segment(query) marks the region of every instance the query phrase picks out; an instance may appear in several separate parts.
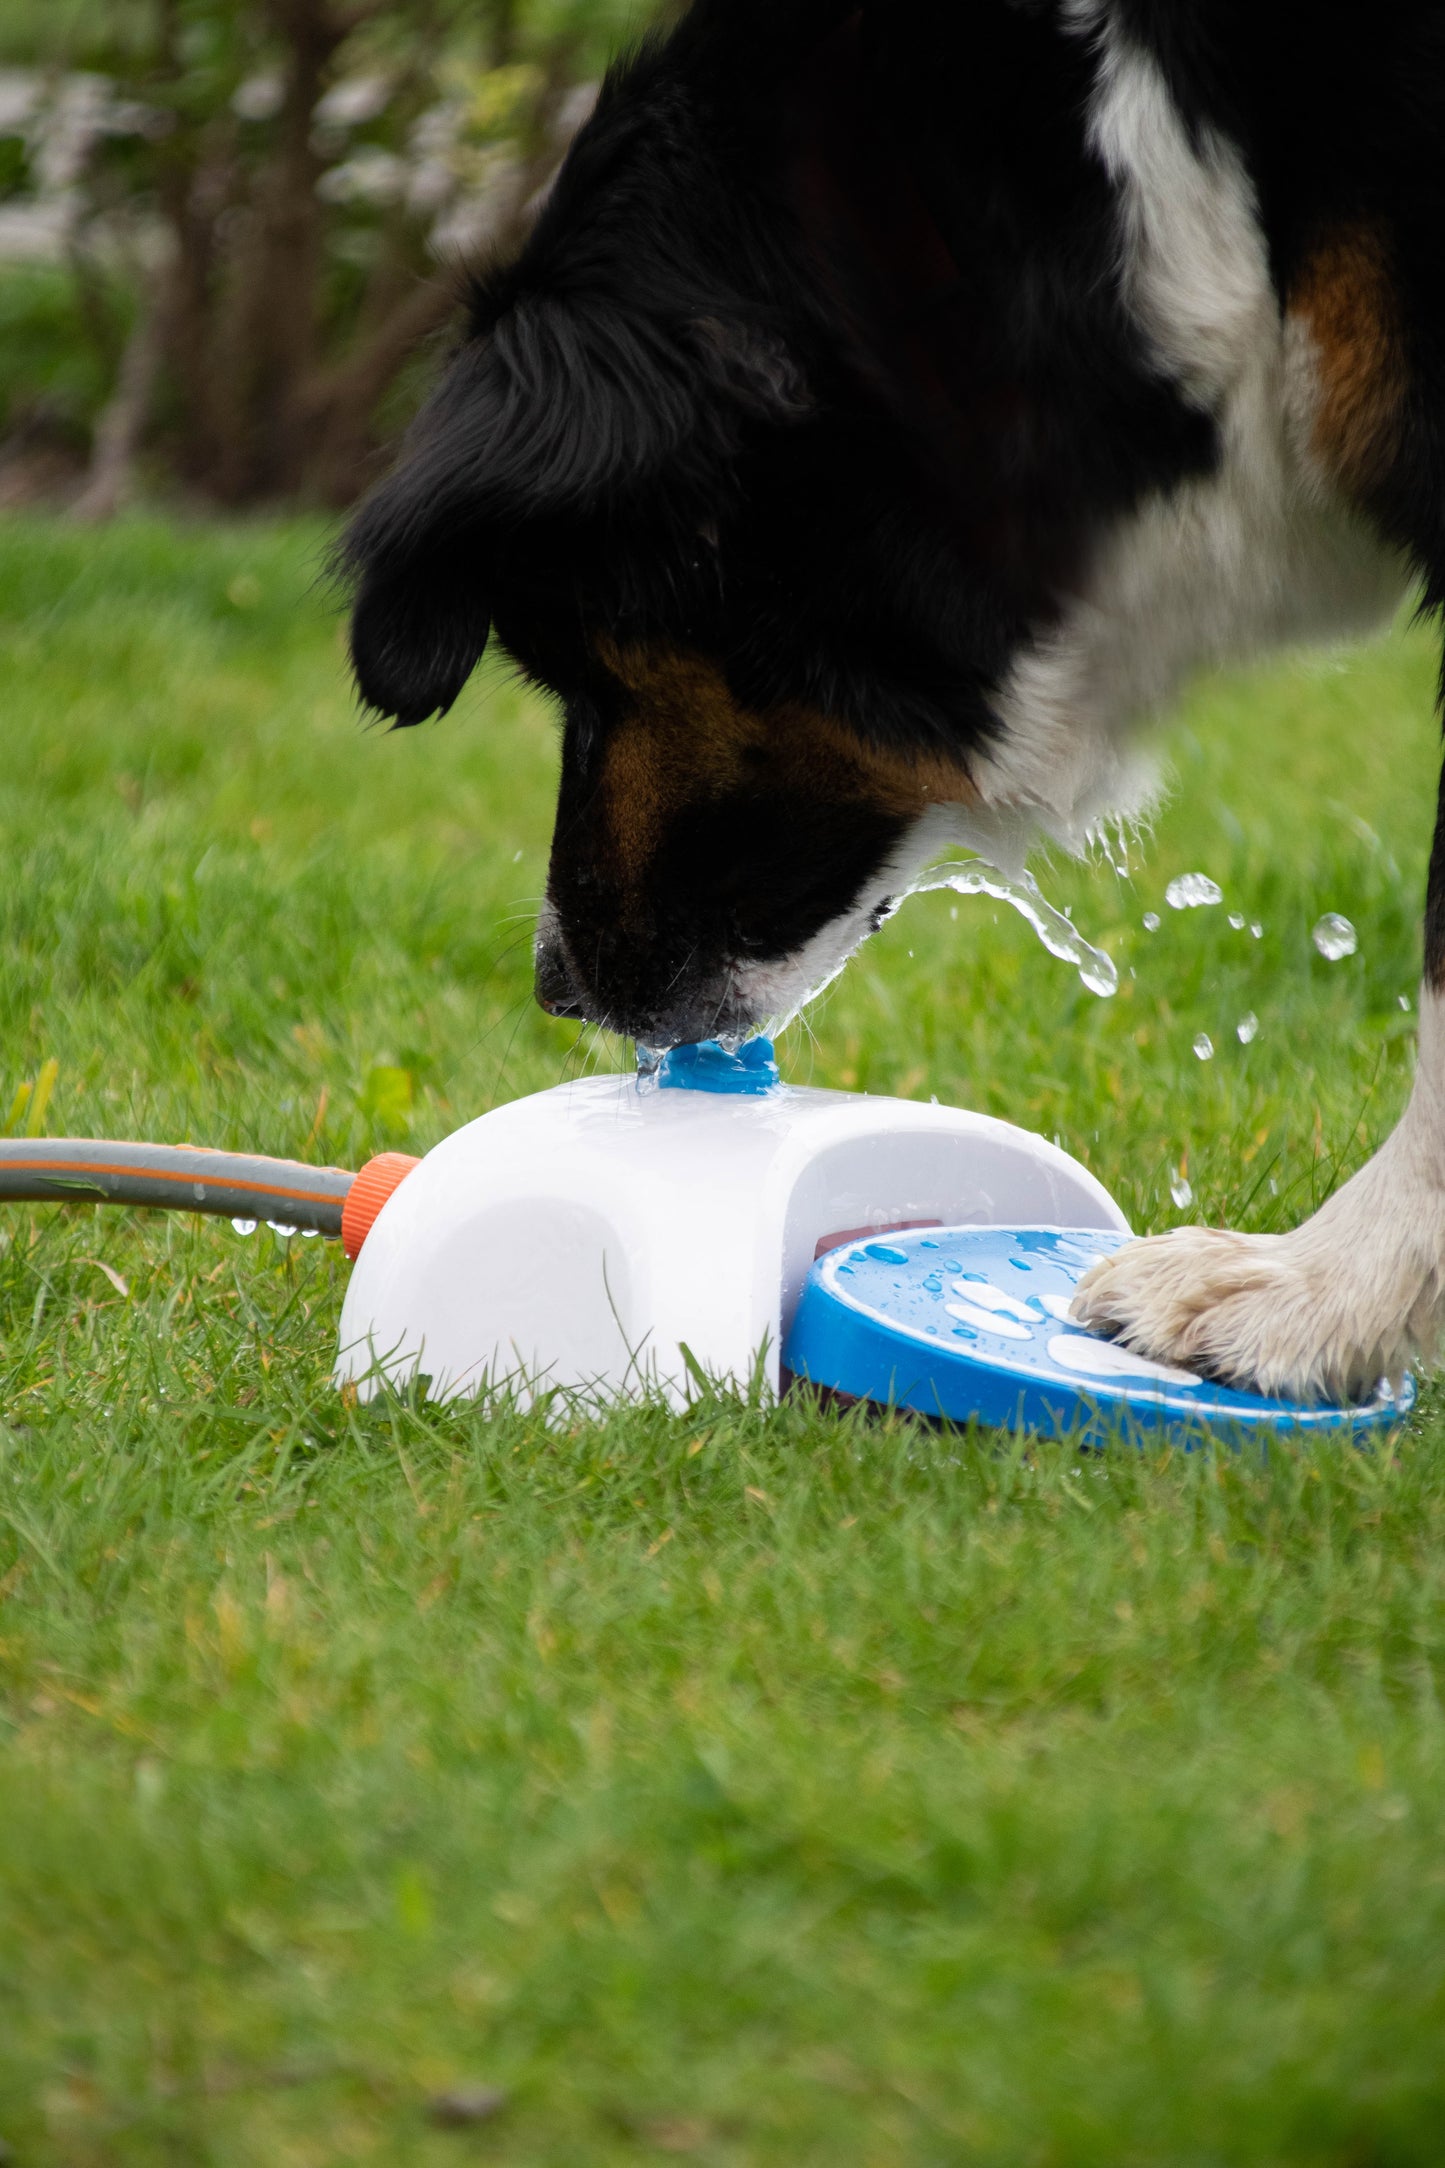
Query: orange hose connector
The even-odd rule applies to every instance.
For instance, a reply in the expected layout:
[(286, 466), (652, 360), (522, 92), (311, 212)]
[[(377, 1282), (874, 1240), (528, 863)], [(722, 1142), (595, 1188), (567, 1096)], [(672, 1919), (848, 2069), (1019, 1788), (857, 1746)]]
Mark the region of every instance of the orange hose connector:
[(374, 1156), (358, 1173), (346, 1197), (342, 1211), (341, 1232), (344, 1251), (349, 1260), (355, 1261), (372, 1227), (385, 1204), (421, 1161), (415, 1156), (392, 1152)]

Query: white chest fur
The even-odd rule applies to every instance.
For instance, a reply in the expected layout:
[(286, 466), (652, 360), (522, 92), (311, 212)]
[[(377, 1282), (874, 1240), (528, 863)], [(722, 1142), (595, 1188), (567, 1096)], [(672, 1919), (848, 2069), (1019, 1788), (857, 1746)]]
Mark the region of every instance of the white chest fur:
[(1315, 359), (1305, 326), (1285, 320), (1271, 280), (1253, 189), (1235, 148), (1208, 130), (1191, 139), (1153, 58), (1122, 37), (1109, 0), (1073, 0), (1071, 31), (1091, 43), (1098, 65), (1090, 128), (1094, 147), (1120, 191), (1118, 280), (1163, 374), (1216, 422), (1222, 455), (1215, 472), (1153, 496), (1096, 537), (1082, 581), (1060, 624), (1019, 659), (995, 698), (1005, 734), (977, 777), (988, 804), (1028, 810), (1046, 832), (1076, 848), (1096, 818), (1138, 812), (1152, 793), (1152, 770), (1138, 728), (1165, 707), (1191, 673), (1209, 665), (1295, 641), (1337, 638), (1377, 626), (1396, 607), (1408, 583), (1406, 568), (1326, 482), (1309, 450), (1317, 394)]

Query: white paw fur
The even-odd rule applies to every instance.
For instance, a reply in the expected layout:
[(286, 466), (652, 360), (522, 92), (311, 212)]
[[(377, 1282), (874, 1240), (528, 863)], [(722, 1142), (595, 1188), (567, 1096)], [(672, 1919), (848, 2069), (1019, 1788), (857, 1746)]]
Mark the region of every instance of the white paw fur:
[(1412, 1098), (1400, 1125), (1375, 1157), (1299, 1229), (1281, 1237), (1188, 1227), (1130, 1245), (1096, 1265), (1082, 1281), (1072, 1311), (1077, 1320), (1156, 1360), (1198, 1369), (1232, 1384), (1300, 1401), (1364, 1397), (1381, 1377), (1397, 1379), (1412, 1359), (1435, 1357), (1445, 1326), (1445, 1003), (1422, 990), (1419, 1064)]

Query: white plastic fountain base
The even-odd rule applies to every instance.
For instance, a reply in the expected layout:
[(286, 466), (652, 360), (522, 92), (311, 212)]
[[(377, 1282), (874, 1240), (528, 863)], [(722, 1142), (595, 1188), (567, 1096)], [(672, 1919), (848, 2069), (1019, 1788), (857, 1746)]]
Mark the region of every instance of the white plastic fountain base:
[(819, 1244), (832, 1236), (920, 1223), (1129, 1231), (1118, 1206), (1085, 1167), (1042, 1138), (981, 1114), (887, 1098), (783, 1087), (752, 1097), (642, 1087), (630, 1076), (576, 1082), (493, 1111), (432, 1150), (383, 1207), (362, 1248), (343, 1308), (337, 1378), (365, 1396), (424, 1375), (432, 1398), (451, 1399), (505, 1389), (524, 1403), (558, 1387), (604, 1403), (657, 1392), (682, 1405), (701, 1372), (714, 1381), (780, 1383), (779, 1354)]

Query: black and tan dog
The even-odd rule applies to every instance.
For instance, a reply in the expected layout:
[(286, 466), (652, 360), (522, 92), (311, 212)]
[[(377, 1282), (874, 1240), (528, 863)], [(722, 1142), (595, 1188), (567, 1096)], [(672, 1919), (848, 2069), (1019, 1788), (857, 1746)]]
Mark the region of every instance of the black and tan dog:
[[(612, 77), (519, 262), (476, 287), (469, 333), (393, 475), (352, 528), (356, 671), (366, 700), (406, 724), (448, 707), (495, 633), (565, 710), (561, 799), (536, 971), (543, 1006), (661, 1044), (744, 1028), (792, 1009), (951, 840), (1015, 861), (1038, 833), (1069, 843), (1142, 799), (1144, 728), (1186, 673), (1217, 658), (1379, 621), (1419, 577), (1432, 605), (1445, 598), (1445, 3), (1317, 0), (698, 0), (679, 28)], [(1445, 829), (1431, 861), (1417, 1086), (1402, 1124), (1378, 1157), (1298, 1232), (1274, 1239), (1189, 1229), (1121, 1251), (1085, 1285), (1081, 1313), (1151, 1355), (1297, 1394), (1360, 1390), (1436, 1339), (1445, 1266)]]

